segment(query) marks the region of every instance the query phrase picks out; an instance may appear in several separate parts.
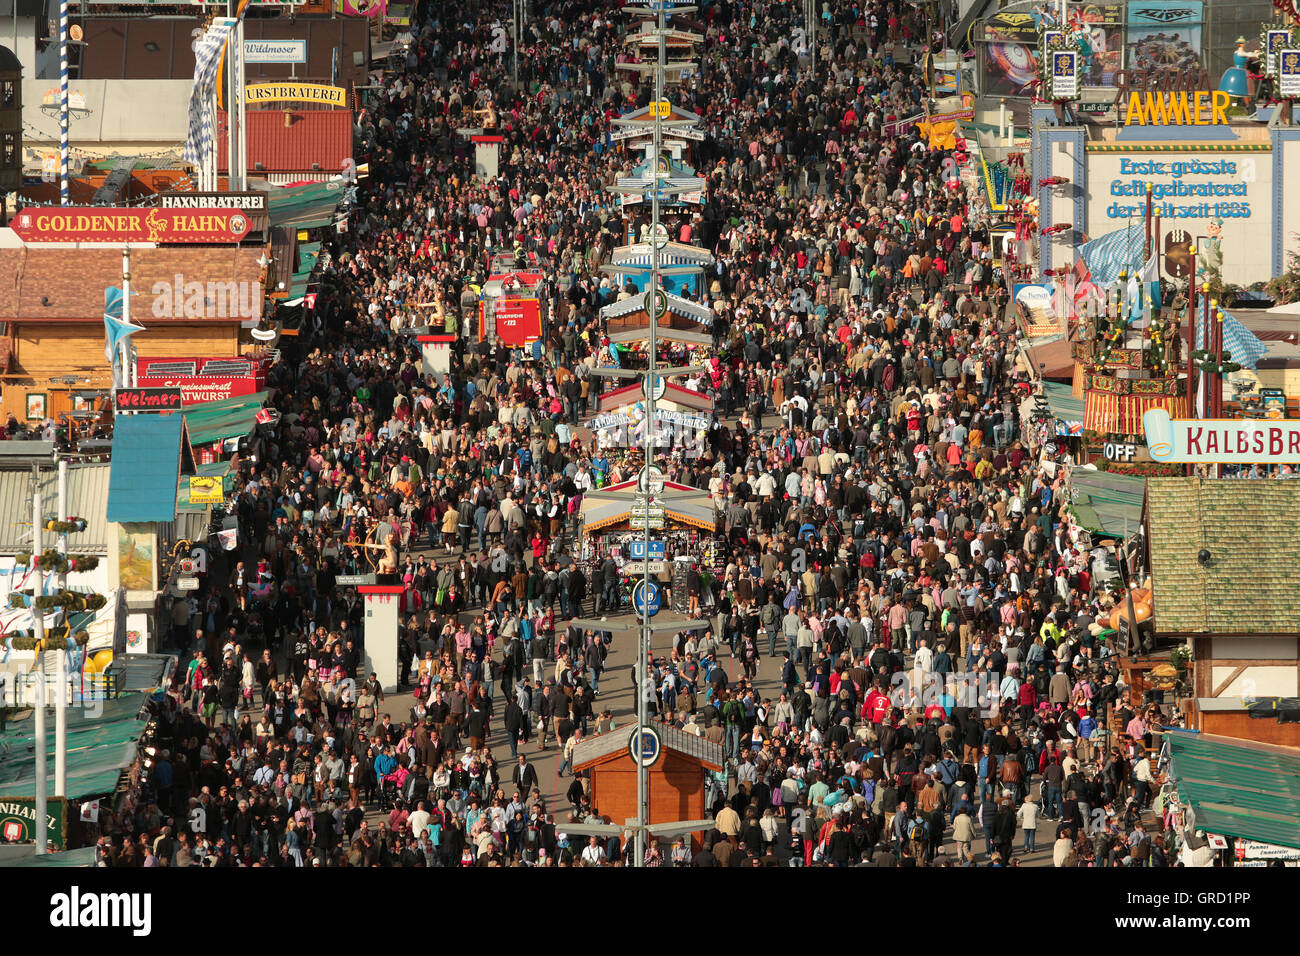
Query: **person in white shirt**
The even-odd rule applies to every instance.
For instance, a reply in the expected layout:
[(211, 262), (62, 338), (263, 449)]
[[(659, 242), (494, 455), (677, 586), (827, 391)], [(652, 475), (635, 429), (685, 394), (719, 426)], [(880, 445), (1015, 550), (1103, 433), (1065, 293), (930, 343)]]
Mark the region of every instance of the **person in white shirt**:
[(1027, 853), (1036, 851), (1036, 834), (1037, 824), (1040, 808), (1034, 796), (1030, 795), (1022, 805), (1017, 813), (1017, 817), (1024, 834), (1023, 851)]
[(601, 866), (604, 860), (604, 853), (596, 836), (590, 836), (588, 846), (583, 849), (581, 856), (581, 863), (585, 866)]

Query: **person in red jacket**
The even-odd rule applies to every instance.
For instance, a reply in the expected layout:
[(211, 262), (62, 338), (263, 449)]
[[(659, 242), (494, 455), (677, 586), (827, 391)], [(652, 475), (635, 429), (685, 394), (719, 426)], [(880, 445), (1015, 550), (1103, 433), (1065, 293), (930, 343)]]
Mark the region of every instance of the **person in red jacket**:
[(1026, 726), (1037, 704), (1037, 691), (1031, 681), (1023, 681), (1020, 686), (1017, 702), (1019, 719), (1022, 727)]

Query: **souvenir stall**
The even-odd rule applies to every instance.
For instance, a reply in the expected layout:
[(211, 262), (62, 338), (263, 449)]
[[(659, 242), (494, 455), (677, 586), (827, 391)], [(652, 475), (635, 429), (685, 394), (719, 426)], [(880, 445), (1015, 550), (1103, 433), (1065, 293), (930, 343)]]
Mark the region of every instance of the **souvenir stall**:
[[(713, 336), (707, 332), (668, 328), (660, 328), (657, 332), (658, 357), (660, 362), (672, 366), (684, 366), (704, 363), (714, 352)], [(625, 368), (642, 368), (648, 365), (647, 346), (648, 342), (646, 329), (631, 328), (609, 334), (606, 338), (607, 345), (600, 354), (604, 363)]]

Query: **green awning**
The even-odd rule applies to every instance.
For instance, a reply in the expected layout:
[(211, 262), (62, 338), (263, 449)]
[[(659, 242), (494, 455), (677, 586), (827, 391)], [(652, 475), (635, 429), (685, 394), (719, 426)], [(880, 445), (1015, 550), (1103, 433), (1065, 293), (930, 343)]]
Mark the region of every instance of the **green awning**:
[(1173, 779), (1181, 800), (1193, 809), (1197, 830), (1300, 849), (1300, 752), (1233, 738), (1171, 730), (1164, 735), (1170, 750)]
[(1071, 506), (1077, 522), (1088, 530), (1121, 537), (1136, 531), (1140, 525), (1146, 478), (1099, 471), (1089, 471), (1076, 467), (1070, 470), (1069, 483), (1073, 497)]
[(0, 859), (0, 867), (87, 868), (96, 866), (96, 846), (90, 846), (77, 849), (58, 852), (17, 856), (7, 859)]
[[(67, 716), (67, 746), (66, 769), (68, 797), (75, 800), (111, 793), (115, 790), (121, 771), (135, 760), (135, 746), (146, 725), (136, 717), (150, 695), (143, 693), (134, 693), (112, 700), (104, 701), (99, 716), (91, 716), (81, 708), (69, 708)], [(17, 797), (34, 796), (34, 762), (31, 755), (34, 744), (34, 721), (29, 719), (9, 723), (9, 729), (0, 736), (0, 793)], [(54, 749), (55, 722), (50, 719), (46, 728), (48, 764), (51, 774)]]
[(181, 467), (181, 451), (185, 423), (183, 416), (173, 413), (122, 414), (115, 417), (106, 519), (112, 522), (139, 522), (172, 521), (175, 517), (175, 490)]
[(256, 424), (256, 417), (270, 394), (266, 391), (235, 397), (215, 402), (188, 406), (185, 410), (185, 420), (192, 446), (207, 445), (230, 438), (245, 436), (252, 432)]
[(268, 193), (268, 215), (271, 226), (299, 229), (316, 228), (333, 224), (338, 205), (344, 197), (345, 190), (340, 181), (310, 184), (298, 187), (272, 190)]
[(294, 272), (295, 277), (300, 274), (309, 274), (315, 269), (320, 253), (322, 244), (318, 242), (304, 242), (298, 244), (297, 250), (298, 254), (298, 267)]
[(322, 228), (333, 225), (335, 220), (333, 214), (328, 216), (313, 218), (305, 221), (301, 221), (292, 223), (293, 228), (300, 230), (308, 230)]
[(1043, 390), (1052, 414), (1060, 422), (1082, 422), (1084, 418), (1084, 400), (1073, 396), (1072, 385), (1048, 381), (1043, 383)]

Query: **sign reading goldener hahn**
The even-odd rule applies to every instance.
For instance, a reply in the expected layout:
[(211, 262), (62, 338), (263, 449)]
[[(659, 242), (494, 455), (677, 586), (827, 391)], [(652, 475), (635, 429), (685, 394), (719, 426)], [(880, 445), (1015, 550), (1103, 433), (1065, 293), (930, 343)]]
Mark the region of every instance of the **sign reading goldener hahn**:
[(26, 207), (13, 218), (12, 229), (24, 242), (201, 243), (235, 243), (244, 238), (252, 228), (248, 215), (238, 209), (176, 209), (116, 207), (52, 207)]

